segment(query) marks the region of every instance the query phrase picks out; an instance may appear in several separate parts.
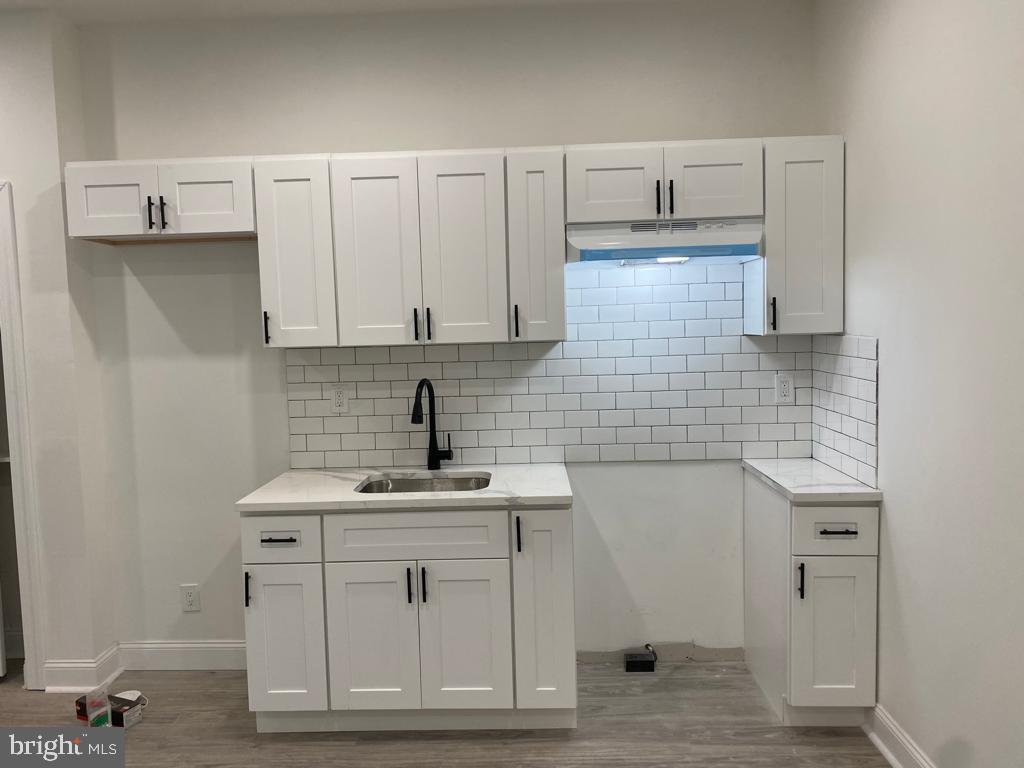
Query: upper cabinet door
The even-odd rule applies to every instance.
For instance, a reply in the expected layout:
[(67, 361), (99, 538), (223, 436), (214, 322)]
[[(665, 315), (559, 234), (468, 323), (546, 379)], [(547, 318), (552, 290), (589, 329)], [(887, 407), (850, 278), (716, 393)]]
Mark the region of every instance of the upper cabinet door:
[(74, 237), (91, 237), (160, 234), (156, 209), (159, 196), (157, 166), (153, 163), (110, 163), (92, 164), (68, 164), (65, 173), (68, 227), (68, 235)]
[(843, 141), (839, 136), (765, 139), (765, 260), (768, 315), (772, 316), (771, 305), (775, 302), (775, 332), (788, 334), (834, 333), (843, 331), (844, 249), (844, 164)]
[(159, 192), (163, 212), (157, 211), (164, 234), (240, 233), (255, 232), (253, 194), (252, 160), (192, 161), (165, 163), (159, 165)]
[(565, 247), (563, 148), (511, 151), (507, 155), (507, 193), (509, 284), (511, 307), (511, 340), (558, 341), (566, 338), (564, 281)]
[(420, 634), (422, 705), (424, 709), (509, 709), (513, 707), (512, 639), (509, 564), (507, 559), (487, 560), (420, 560)]
[(502, 342), (508, 340), (504, 157), (499, 151), (419, 156), (419, 175), (421, 240), (426, 341), (440, 343)]
[(512, 520), (515, 549), (512, 556), (515, 643), (516, 699), (518, 708), (574, 708), (576, 704), (576, 657), (574, 623), (572, 525), (571, 510), (516, 510)]
[(660, 202), (666, 196), (662, 185), (663, 169), (663, 150), (661, 146), (611, 146), (602, 147), (568, 147), (565, 154), (566, 174), (566, 219), (572, 223), (640, 220), (660, 217), (664, 210)]
[(668, 217), (679, 219), (758, 216), (763, 214), (763, 186), (762, 139), (743, 139), (735, 140), (689, 142), (667, 145), (664, 152), (667, 212)]
[(378, 157), (336, 158), (331, 161), (331, 170), (340, 344), (344, 346), (412, 344), (422, 339), (422, 292), (416, 156)]
[(325, 567), (331, 702), (331, 708), (340, 710), (399, 709), (420, 709), (420, 681), (418, 611), (418, 569), (415, 561), (400, 562), (328, 563)]
[(249, 598), (245, 610), (246, 649), (250, 711), (311, 711), (327, 709), (327, 688), (322, 567), (319, 563), (250, 565), (245, 567)]
[(254, 164), (256, 206), (260, 234), (258, 240), (261, 288), (267, 344), (275, 347), (334, 346), (338, 343), (328, 159), (303, 158), (259, 159)]
[[(790, 662), (790, 704), (794, 706), (835, 706), (866, 707), (875, 705), (877, 578), (877, 558), (858, 556), (792, 557), (795, 586), (791, 597)], [(803, 581), (803, 597), (798, 588)]]

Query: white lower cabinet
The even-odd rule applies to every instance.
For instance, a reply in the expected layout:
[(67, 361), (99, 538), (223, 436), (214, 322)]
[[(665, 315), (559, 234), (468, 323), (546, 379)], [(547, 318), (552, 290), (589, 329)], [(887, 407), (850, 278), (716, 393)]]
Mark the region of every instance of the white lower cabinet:
[(249, 707), (251, 711), (311, 711), (327, 709), (327, 692), (322, 565), (318, 563), (291, 563), (287, 564), (247, 565), (244, 573), (246, 594), (245, 619)]
[(511, 599), (508, 560), (467, 560), (421, 561), (420, 630), (422, 705), (424, 709), (507, 709), (513, 706)]
[(792, 561), (797, 587), (791, 599), (790, 676), (790, 704), (794, 706), (874, 706), (875, 700), (877, 559), (873, 557), (853, 556), (793, 556)]
[(328, 645), (329, 650), (331, 709), (419, 709), (420, 703), (419, 607), (418, 591), (415, 587), (417, 568), (416, 561), (402, 562), (327, 563), (325, 571)]
[(576, 704), (576, 677), (571, 510), (528, 510), (514, 513), (512, 522), (514, 547), (512, 556), (513, 590), (515, 597), (515, 656), (517, 705), (522, 708), (574, 708)]

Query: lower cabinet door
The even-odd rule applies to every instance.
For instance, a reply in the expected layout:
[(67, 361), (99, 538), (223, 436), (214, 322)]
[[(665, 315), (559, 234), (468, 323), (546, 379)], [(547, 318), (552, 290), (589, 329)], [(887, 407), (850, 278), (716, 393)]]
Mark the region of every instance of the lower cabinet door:
[(792, 557), (794, 584), (790, 616), (790, 704), (794, 706), (871, 706), (875, 704), (876, 650), (877, 558), (865, 556)]
[(453, 560), (419, 561), (420, 577), (420, 636), (422, 708), (445, 709), (513, 708), (512, 638), (509, 563), (507, 559), (489, 560)]
[(418, 619), (419, 581), (416, 561), (390, 562), (328, 563), (325, 568), (328, 648), (330, 664), (331, 709), (419, 709), (421, 705)]
[(311, 711), (327, 709), (327, 683), (323, 599), (323, 580), (321, 563), (306, 564), (245, 565), (247, 604), (245, 611), (246, 646), (250, 711)]
[(513, 590), (515, 601), (514, 627), (515, 639), (516, 708), (576, 708), (576, 677), (571, 510), (526, 510), (515, 514), (512, 519), (514, 549), (512, 555)]

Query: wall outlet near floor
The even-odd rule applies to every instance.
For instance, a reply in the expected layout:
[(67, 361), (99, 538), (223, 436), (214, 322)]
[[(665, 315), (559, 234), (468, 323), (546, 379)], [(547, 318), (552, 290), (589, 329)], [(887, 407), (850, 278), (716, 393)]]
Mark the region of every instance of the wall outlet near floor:
[(348, 413), (349, 409), (348, 398), (348, 394), (341, 384), (334, 384), (336, 385), (325, 386), (325, 393), (330, 402), (330, 408), (333, 413), (340, 414)]
[(795, 402), (794, 379), (793, 374), (789, 373), (779, 373), (774, 376), (775, 394), (775, 400), (776, 404), (792, 404)]
[(197, 612), (201, 611), (199, 586), (196, 584), (179, 584), (181, 607), (183, 612)]

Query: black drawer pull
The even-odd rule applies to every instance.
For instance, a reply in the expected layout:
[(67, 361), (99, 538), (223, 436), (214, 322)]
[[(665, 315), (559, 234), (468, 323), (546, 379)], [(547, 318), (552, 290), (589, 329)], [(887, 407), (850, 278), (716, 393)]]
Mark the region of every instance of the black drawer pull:
[(805, 599), (805, 574), (806, 568), (804, 563), (798, 564), (799, 580), (798, 593), (801, 600)]
[(669, 180), (669, 214), (674, 216), (674, 179)]
[(265, 344), (269, 344), (271, 339), (269, 328), (269, 314), (267, 311), (263, 311), (263, 322), (264, 330)]
[(412, 588), (412, 571), (411, 567), (406, 567), (407, 595), (407, 603), (411, 605), (413, 601)]
[(414, 323), (414, 339), (419, 342), (420, 336), (419, 329), (418, 308), (414, 307), (413, 311)]
[(165, 207), (166, 209), (166, 203), (163, 195), (160, 195), (159, 198), (160, 220), (160, 229), (163, 230), (165, 229), (167, 225)]
[(517, 548), (517, 552), (522, 552), (522, 546), (521, 523), (521, 517), (517, 515), (516, 518), (516, 532)]
[(152, 196), (147, 196), (147, 207), (148, 229), (153, 229), (155, 225), (153, 214), (153, 207), (154, 205)]
[(251, 598), (250, 591), (250, 574), (247, 570), (244, 574), (244, 603), (245, 607), (249, 607)]
[(431, 312), (430, 307), (426, 307), (426, 336), (428, 341), (432, 340), (431, 317)]
[(292, 536), (288, 537), (282, 538), (269, 537), (260, 539), (260, 542), (266, 544), (271, 543), (275, 544), (290, 543), (297, 543), (297, 538)]
[(421, 582), (422, 602), (425, 604), (427, 601), (426, 573), (425, 567), (421, 567)]
[(777, 302), (776, 297), (772, 297), (770, 305), (771, 307), (771, 330), (777, 330)]
[(514, 304), (514, 323), (515, 337), (519, 338), (520, 334), (519, 317), (519, 309), (518, 304)]
[(660, 216), (662, 212), (661, 195), (661, 181), (656, 179), (656, 214)]
[(842, 530), (833, 530), (822, 528), (819, 532), (820, 535), (827, 536), (858, 536), (858, 531), (847, 528)]

